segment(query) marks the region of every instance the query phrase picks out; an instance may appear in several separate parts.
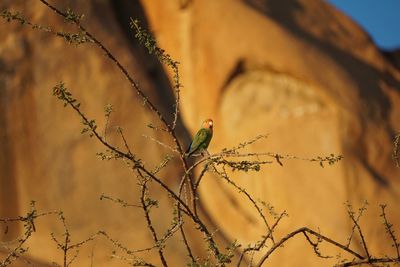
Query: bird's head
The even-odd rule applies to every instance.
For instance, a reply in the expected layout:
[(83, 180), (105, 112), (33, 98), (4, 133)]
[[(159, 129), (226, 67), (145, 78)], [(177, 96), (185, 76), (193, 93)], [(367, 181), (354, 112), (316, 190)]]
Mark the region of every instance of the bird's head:
[(202, 127), (208, 129), (212, 129), (213, 127), (213, 123), (212, 119), (207, 119), (203, 122)]

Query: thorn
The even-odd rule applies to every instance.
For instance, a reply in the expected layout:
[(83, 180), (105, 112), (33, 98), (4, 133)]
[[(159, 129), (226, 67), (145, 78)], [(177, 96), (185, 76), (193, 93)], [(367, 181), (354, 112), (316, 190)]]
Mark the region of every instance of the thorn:
[(275, 156), (275, 158), (277, 162), (280, 166), (283, 166), (282, 162), (280, 161), (280, 157), (277, 153)]

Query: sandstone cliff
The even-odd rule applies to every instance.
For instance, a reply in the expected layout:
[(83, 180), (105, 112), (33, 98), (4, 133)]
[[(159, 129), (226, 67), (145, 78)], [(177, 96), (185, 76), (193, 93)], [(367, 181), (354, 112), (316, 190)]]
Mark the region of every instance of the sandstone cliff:
[[(85, 14), (84, 25), (96, 34), (137, 79), (144, 90), (166, 115), (170, 113), (174, 95), (168, 80), (172, 74), (144, 52), (130, 36), (126, 17), (138, 16), (153, 32), (160, 45), (180, 63), (182, 85), (181, 140), (187, 144), (188, 133), (194, 134), (203, 118), (212, 117), (215, 122), (215, 134), (209, 150), (215, 152), (265, 133), (270, 134), (266, 140), (250, 147), (249, 151), (286, 153), (303, 157), (334, 154), (341, 154), (345, 158), (339, 163), (326, 169), (304, 161), (283, 161), (283, 167), (275, 163), (267, 166), (257, 173), (231, 173), (233, 180), (248, 190), (255, 198), (271, 204), (278, 210), (286, 210), (290, 216), (278, 228), (276, 235), (281, 236), (301, 226), (308, 226), (345, 243), (352, 226), (342, 203), (348, 201), (357, 208), (366, 200), (371, 203), (361, 222), (371, 250), (379, 256), (391, 251), (379, 214), (379, 204), (388, 204), (388, 216), (400, 233), (399, 184), (400, 172), (391, 160), (392, 138), (399, 128), (400, 72), (374, 44), (366, 33), (351, 20), (324, 1), (289, 0), (279, 1), (243, 0), (204, 0), (170, 1), (154, 0), (118, 1), (69, 1), (76, 12)], [(88, 114), (104, 125), (103, 106), (110, 103), (117, 107), (110, 123), (124, 128), (131, 146), (150, 165), (158, 164), (167, 151), (141, 135), (153, 136), (165, 142), (172, 141), (164, 134), (145, 127), (158, 121), (142, 104), (121, 74), (98, 50), (89, 45), (74, 47), (53, 36), (1, 21), (0, 26), (0, 136), (0, 217), (15, 216), (26, 212), (29, 200), (36, 199), (38, 208), (45, 210), (61, 209), (65, 212), (71, 232), (80, 240), (101, 229), (107, 230), (116, 238), (134, 249), (152, 244), (150, 234), (138, 226), (145, 224), (142, 213), (121, 208), (98, 199), (102, 193), (135, 202), (139, 193), (135, 180), (121, 163), (99, 161), (95, 156), (103, 148), (93, 140), (80, 134), (81, 125), (78, 117), (59, 103), (51, 94), (51, 88), (62, 79), (83, 105)], [(237, 191), (216, 177), (207, 175), (200, 186), (200, 199), (205, 214), (225, 238), (245, 243), (257, 240), (265, 231), (259, 217)], [(269, 260), (266, 266), (319, 266), (337, 262), (317, 258), (302, 238), (292, 241)], [(30, 243), (30, 255), (47, 262), (56, 261), (60, 255), (48, 236), (50, 232), (62, 233), (62, 225), (54, 218), (45, 218)], [(64, 23), (38, 2), (5, 1), (0, 6), (19, 10), (35, 21), (63, 28)], [(108, 259), (113, 246), (105, 242), (97, 241), (82, 251), (78, 263), (88, 265), (90, 252), (94, 251), (95, 266), (119, 266), (120, 262)], [(182, 266), (187, 262), (185, 251), (177, 245), (180, 240), (176, 238), (168, 253), (174, 266)], [(181, 169), (174, 161), (162, 174), (175, 189)], [(168, 223), (162, 210), (172, 204), (166, 197), (160, 200), (161, 210), (154, 214), (158, 229), (166, 229)], [(13, 228), (4, 240), (17, 235), (20, 229)], [(324, 251), (335, 255), (336, 251), (327, 246)], [(200, 244), (198, 237), (192, 237), (193, 244)], [(117, 136), (111, 135), (112, 140), (120, 142)], [(157, 257), (150, 253), (146, 258)]]

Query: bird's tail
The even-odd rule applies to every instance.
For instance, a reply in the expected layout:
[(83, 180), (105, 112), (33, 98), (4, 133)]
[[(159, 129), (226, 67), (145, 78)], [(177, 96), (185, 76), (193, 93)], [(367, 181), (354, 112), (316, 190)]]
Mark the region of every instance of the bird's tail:
[(191, 145), (190, 145), (185, 153), (185, 157), (188, 157), (192, 155), (195, 151), (191, 151)]

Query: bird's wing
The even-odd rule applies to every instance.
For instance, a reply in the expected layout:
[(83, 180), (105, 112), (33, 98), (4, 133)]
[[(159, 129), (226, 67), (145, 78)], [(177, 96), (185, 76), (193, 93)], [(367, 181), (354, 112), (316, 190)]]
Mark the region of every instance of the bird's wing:
[(191, 153), (197, 150), (207, 139), (208, 134), (206, 129), (202, 128), (196, 134), (188, 150), (188, 153)]

